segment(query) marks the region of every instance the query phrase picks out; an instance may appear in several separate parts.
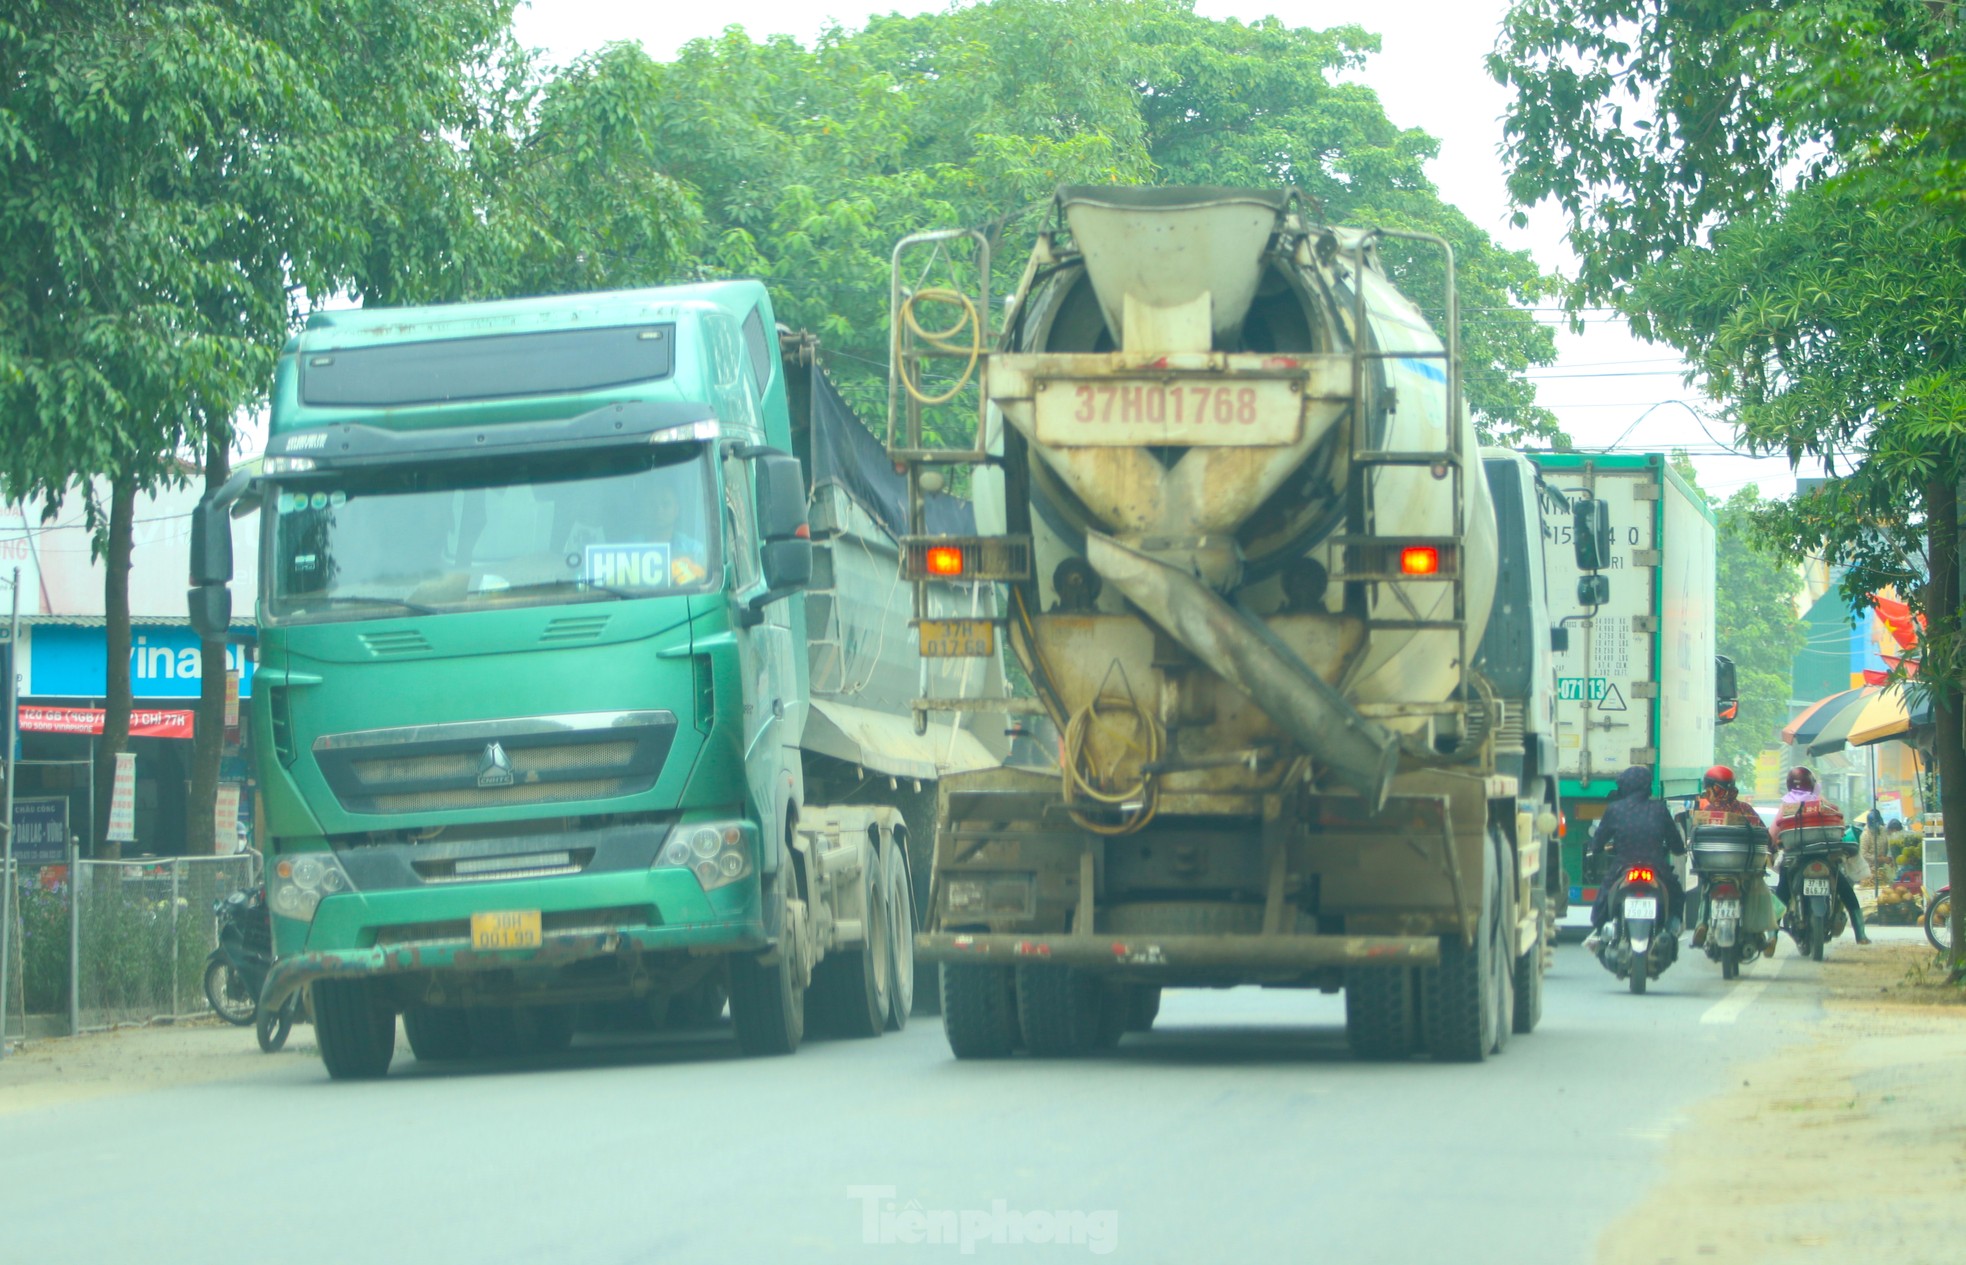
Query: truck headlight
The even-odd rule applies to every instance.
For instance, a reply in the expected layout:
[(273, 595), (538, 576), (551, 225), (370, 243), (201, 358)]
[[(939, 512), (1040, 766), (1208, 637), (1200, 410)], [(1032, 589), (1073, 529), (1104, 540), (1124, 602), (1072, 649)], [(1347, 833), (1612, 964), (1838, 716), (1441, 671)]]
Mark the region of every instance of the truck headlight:
[(752, 872), (752, 827), (746, 822), (703, 822), (682, 824), (676, 827), (660, 852), (652, 868), (689, 869), (705, 892), (742, 880)]
[(300, 853), (279, 857), (272, 866), (268, 878), (268, 901), (274, 912), (282, 916), (303, 921), (311, 921), (323, 897), (353, 890), (353, 885), (333, 851)]

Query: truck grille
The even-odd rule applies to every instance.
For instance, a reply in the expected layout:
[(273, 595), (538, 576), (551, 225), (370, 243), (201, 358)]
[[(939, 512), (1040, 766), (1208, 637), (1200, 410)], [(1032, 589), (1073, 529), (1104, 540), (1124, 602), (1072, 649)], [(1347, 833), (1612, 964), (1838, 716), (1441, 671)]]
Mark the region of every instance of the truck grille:
[(343, 808), (353, 813), (392, 814), (551, 804), (638, 794), (654, 786), (673, 739), (677, 721), (669, 711), (583, 713), (371, 730), (323, 736), (313, 743), (314, 758)]

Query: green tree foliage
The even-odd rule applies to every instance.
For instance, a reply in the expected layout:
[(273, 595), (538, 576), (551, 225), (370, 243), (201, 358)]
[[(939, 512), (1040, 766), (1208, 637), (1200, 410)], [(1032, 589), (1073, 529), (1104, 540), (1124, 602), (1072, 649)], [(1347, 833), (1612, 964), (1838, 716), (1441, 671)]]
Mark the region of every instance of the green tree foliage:
[(1719, 510), (1716, 600), (1716, 649), (1736, 663), (1740, 705), (1736, 722), (1716, 730), (1716, 758), (1737, 768), (1745, 782), (1761, 750), (1780, 745), (1779, 731), (1789, 718), (1792, 669), (1807, 637), (1794, 604), (1801, 588), (1800, 573), (1793, 560), (1770, 548), (1755, 529), (1754, 515), (1764, 502), (1756, 487), (1740, 488)]
[[(1378, 42), (1355, 26), (1315, 32), (1267, 19), (1251, 25), (1198, 17), (1190, 0), (998, 0), (927, 16), (876, 18), (862, 31), (832, 30), (810, 50), (784, 38), (755, 42), (738, 30), (687, 46), (674, 63), (648, 68), (645, 100), (665, 172), (696, 193), (712, 231), (701, 247), (705, 270), (764, 277), (778, 297), (782, 320), (820, 333), (843, 380), (861, 379), (860, 402), (885, 401), (889, 254), (897, 237), (916, 230), (975, 226), (986, 232), (998, 259), (997, 294), (1016, 281), (1032, 234), (1044, 224), (1060, 184), (1120, 182), (1292, 186), (1313, 197), (1329, 221), (1440, 233), (1458, 252), (1469, 397), (1486, 434), (1554, 436), (1554, 416), (1537, 404), (1521, 370), (1554, 359), (1552, 336), (1516, 306), (1543, 293), (1543, 279), (1525, 254), (1507, 252), (1441, 198), (1423, 171), (1437, 144), (1423, 133), (1391, 124), (1372, 90), (1350, 78)], [(1437, 319), (1442, 311), (1442, 272), (1433, 256), (1396, 247), (1386, 253), (1402, 282)]]
[(182, 479), (210, 442), (223, 446), (240, 411), (264, 397), (275, 357), (306, 301), (352, 292), (374, 299), (461, 297), (659, 277), (676, 262), (669, 217), (684, 219), (682, 195), (656, 175), (647, 137), (622, 119), (610, 65), (585, 65), (543, 90), (510, 40), (511, 0), (19, 0), (0, 11), (0, 490), (13, 499), (40, 493), (53, 506), (80, 490), (107, 565), (109, 716), (100, 750), (102, 797), (126, 730), (129, 700), (127, 579), (133, 501), (139, 491)]
[(1966, 749), (1961, 749), (1960, 698), (1966, 675), (1958, 569), (1960, 476), (1966, 469), (1966, 249), (1956, 211), (1962, 128), (1962, 44), (1955, 6), (1887, 0), (1521, 0), (1511, 12), (1492, 68), (1516, 93), (1507, 121), (1514, 196), (1525, 203), (1551, 196), (1570, 213), (1573, 240), (1587, 261), (1580, 294), (1612, 296), (1648, 334), (1687, 355), (1747, 446), (1836, 476), (1819, 491), (1748, 511), (1764, 538), (1846, 567), (1845, 592), (1861, 610), (1879, 588), (1892, 584), (1927, 620), (1919, 646), (1920, 685), (1934, 696), (1933, 736), (1947, 817), (1966, 822)]

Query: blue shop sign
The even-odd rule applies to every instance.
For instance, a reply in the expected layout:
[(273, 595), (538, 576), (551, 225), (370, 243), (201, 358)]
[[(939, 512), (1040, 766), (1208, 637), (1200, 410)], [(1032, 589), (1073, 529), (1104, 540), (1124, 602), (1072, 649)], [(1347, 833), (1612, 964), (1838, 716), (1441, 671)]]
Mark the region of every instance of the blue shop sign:
[[(105, 692), (105, 628), (42, 624), (32, 628), (27, 697), (101, 697)], [(133, 696), (141, 699), (196, 698), (200, 695), (201, 657), (197, 634), (185, 625), (135, 625), (132, 630), (131, 671)], [(254, 665), (245, 659), (243, 646), (227, 645), (227, 666), (240, 671), (240, 695), (249, 698)]]

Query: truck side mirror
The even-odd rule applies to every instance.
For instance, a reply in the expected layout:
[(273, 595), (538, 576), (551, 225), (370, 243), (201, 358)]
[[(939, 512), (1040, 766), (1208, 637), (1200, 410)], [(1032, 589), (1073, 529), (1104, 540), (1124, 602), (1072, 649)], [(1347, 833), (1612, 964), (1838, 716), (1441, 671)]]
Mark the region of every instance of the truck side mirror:
[(1599, 571), (1609, 563), (1611, 548), (1611, 532), (1608, 503), (1600, 499), (1586, 496), (1573, 503), (1572, 508), (1573, 527), (1572, 538), (1575, 561), (1578, 568), (1584, 571)]
[(805, 489), (802, 470), (796, 457), (772, 449), (754, 449), (753, 475), (756, 492), (758, 527), (761, 539), (768, 542), (808, 536)]
[(1738, 686), (1736, 665), (1729, 656), (1715, 655), (1716, 677), (1715, 691), (1716, 699), (1716, 721), (1720, 724), (1731, 723), (1738, 718)]
[(224, 640), (228, 635), (231, 613), (231, 595), (229, 586), (221, 583), (196, 585), (188, 591), (188, 612), (191, 625), (202, 640)]
[(1610, 583), (1608, 577), (1601, 574), (1591, 574), (1578, 578), (1576, 598), (1579, 606), (1594, 608), (1608, 603), (1610, 599)]
[(761, 567), (767, 588), (775, 592), (795, 590), (809, 582), (811, 573), (811, 544), (806, 512), (805, 479), (797, 457), (772, 450), (762, 450), (754, 459), (754, 478), (761, 549)]
[(749, 599), (739, 614), (739, 623), (749, 627), (763, 620), (763, 608), (794, 593), (811, 581), (812, 554), (803, 471), (795, 456), (770, 447), (754, 446), (738, 450), (739, 457), (752, 462), (760, 549), (760, 568), (766, 591)]
[(233, 564), (229, 504), (208, 496), (200, 501), (191, 514), (190, 531), (189, 581), (192, 586), (227, 585), (233, 577)]

